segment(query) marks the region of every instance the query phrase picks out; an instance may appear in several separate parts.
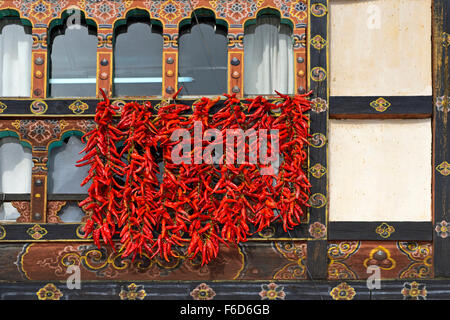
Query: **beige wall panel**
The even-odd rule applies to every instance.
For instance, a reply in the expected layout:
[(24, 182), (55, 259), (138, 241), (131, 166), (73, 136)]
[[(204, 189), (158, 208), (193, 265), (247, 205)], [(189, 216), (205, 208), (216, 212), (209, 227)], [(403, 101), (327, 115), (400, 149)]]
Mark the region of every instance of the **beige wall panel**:
[(366, 96), (431, 95), (431, 0), (334, 0), (330, 0), (330, 94), (338, 96)]
[(329, 221), (431, 221), (431, 147), (431, 120), (427, 119), (414, 120), (330, 120), (329, 139)]

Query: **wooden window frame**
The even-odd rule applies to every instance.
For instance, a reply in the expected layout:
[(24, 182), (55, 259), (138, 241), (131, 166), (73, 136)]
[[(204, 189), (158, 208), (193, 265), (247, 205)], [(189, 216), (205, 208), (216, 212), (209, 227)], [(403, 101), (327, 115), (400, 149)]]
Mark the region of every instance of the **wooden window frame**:
[[(442, 106), (442, 97), (448, 101), (450, 82), (447, 61), (450, 45), (450, 4), (445, 0), (434, 0), (432, 10), (433, 40), (433, 96), (378, 97), (334, 97), (329, 95), (329, 33), (328, 0), (309, 0), (308, 26), (294, 26), (295, 83), (298, 92), (313, 90), (312, 100), (314, 104), (311, 113), (311, 146), (309, 150), (309, 167), (312, 184), (311, 195), (310, 221), (296, 229), (294, 238), (276, 237), (250, 239), (256, 241), (298, 240), (307, 242), (307, 265), (312, 279), (327, 279), (327, 246), (330, 241), (339, 240), (416, 241), (420, 240), (433, 241), (434, 267), (434, 276), (450, 276), (449, 237), (445, 237), (435, 230), (447, 219), (448, 205), (444, 196), (449, 193), (448, 187), (450, 152), (446, 146), (449, 128), (446, 124), (448, 116), (448, 103)], [(349, 222), (328, 222), (328, 162), (327, 145), (328, 119), (383, 119), (432, 118), (433, 136), (432, 212), (434, 217), (430, 223), (391, 223), (397, 231), (388, 238), (383, 238), (374, 231), (379, 222), (349, 224)], [(34, 42), (32, 56), (32, 95), (30, 99), (0, 99), (7, 107), (0, 116), (0, 120), (8, 120), (9, 126), (0, 130), (18, 133), (23, 120), (42, 121), (60, 121), (59, 126), (65, 126), (61, 133), (76, 130), (82, 132), (86, 129), (76, 123), (79, 119), (92, 121), (98, 99), (46, 99), (47, 75), (47, 27), (39, 24), (33, 26)], [(40, 218), (31, 220), (27, 223), (6, 224), (1, 226), (7, 232), (0, 242), (69, 241), (87, 241), (80, 232), (81, 224), (51, 224), (46, 221), (47, 200), (58, 201), (70, 200), (68, 196), (46, 195), (46, 157), (50, 143), (61, 140), (60, 136), (39, 145), (28, 136), (20, 136), (21, 140), (31, 142), (34, 165), (32, 179), (32, 194), (18, 196), (6, 195), (6, 199), (31, 201), (31, 213), (39, 210), (43, 213)], [(229, 47), (228, 92), (243, 98), (243, 26), (230, 25), (228, 32)], [(97, 69), (97, 89), (102, 88), (111, 93), (113, 58), (113, 27), (106, 25), (98, 25)], [(162, 99), (170, 99), (177, 88), (177, 78), (167, 76), (167, 71), (172, 70), (177, 74), (178, 30), (176, 26), (165, 26), (163, 33), (163, 88)], [(381, 113), (369, 105), (379, 98), (383, 98), (392, 105)], [(45, 235), (38, 239), (31, 237), (29, 230), (37, 225), (46, 231)], [(324, 174), (315, 176), (310, 171), (314, 167), (323, 169)], [(37, 180), (42, 178), (44, 183), (38, 186)], [(72, 195), (76, 201), (82, 196)], [(119, 104), (128, 101), (116, 99)], [(232, 77), (236, 71), (241, 76)], [(161, 100), (151, 100), (152, 104)], [(185, 103), (192, 102), (180, 100)]]

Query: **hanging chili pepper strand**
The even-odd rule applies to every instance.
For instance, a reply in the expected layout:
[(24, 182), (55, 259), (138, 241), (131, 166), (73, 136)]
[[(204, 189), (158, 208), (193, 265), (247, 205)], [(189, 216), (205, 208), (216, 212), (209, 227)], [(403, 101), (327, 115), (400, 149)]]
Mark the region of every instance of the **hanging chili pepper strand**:
[[(222, 109), (213, 115), (213, 126), (217, 129), (221, 130), (222, 136), (226, 136), (227, 130), (237, 130), (238, 135), (238, 139), (235, 153), (234, 143), (225, 143), (226, 159), (224, 160), (232, 159), (244, 162), (245, 163), (222, 163), (219, 165), (220, 169), (220, 179), (213, 189), (215, 198), (222, 195), (217, 208), (214, 213), (214, 219), (218, 221), (222, 227), (220, 233), (222, 239), (228, 242), (237, 244), (247, 240), (247, 236), (250, 232), (249, 221), (249, 210), (252, 210), (252, 205), (247, 201), (245, 193), (248, 192), (248, 181), (246, 181), (246, 172), (251, 169), (255, 170), (254, 165), (246, 163), (247, 157), (244, 150), (249, 150), (249, 146), (239, 133), (243, 130), (247, 128), (247, 119), (240, 101), (235, 94), (230, 95), (224, 94), (227, 98)], [(228, 157), (231, 152), (232, 157)]]
[(190, 176), (190, 166), (185, 165), (191, 161), (193, 157), (183, 158), (185, 163), (177, 164), (173, 163), (172, 158), (173, 148), (180, 142), (171, 140), (172, 135), (177, 129), (188, 129), (191, 123), (190, 118), (185, 115), (191, 107), (179, 104), (171, 104), (161, 107), (158, 111), (158, 120), (159, 124), (158, 141), (163, 154), (164, 172), (162, 177), (162, 181), (158, 195), (159, 198), (158, 207), (155, 211), (155, 219), (161, 228), (157, 239), (152, 248), (154, 251), (154, 255), (159, 254), (165, 261), (170, 261), (171, 257), (178, 257), (181, 253), (181, 248), (190, 240), (183, 236), (188, 232), (189, 219), (188, 206), (189, 198), (187, 195), (191, 190), (190, 184), (194, 181), (190, 181), (186, 177)]
[[(202, 98), (194, 104), (192, 115), (189, 106), (175, 103), (161, 107), (156, 117), (152, 115), (150, 103), (142, 105), (135, 102), (125, 105), (118, 125), (114, 124), (113, 117), (117, 109), (106, 99), (98, 104), (96, 115), (97, 128), (87, 134), (86, 153), (79, 165), (91, 165), (90, 171), (84, 182), (94, 181), (89, 190), (89, 197), (80, 204), (94, 212), (85, 227), (86, 237), (92, 232), (95, 243), (100, 246), (100, 237), (113, 247), (112, 238), (119, 227), (122, 257), (135, 256), (145, 253), (169, 261), (173, 257), (179, 257), (183, 247), (188, 244), (183, 254), (192, 260), (200, 255), (203, 266), (217, 257), (221, 244), (245, 242), (249, 235), (262, 230), (280, 219), (285, 232), (300, 223), (307, 205), (310, 184), (303, 167), (307, 158), (308, 118), (306, 113), (311, 107), (306, 95), (287, 96), (280, 94), (280, 103), (275, 104), (261, 97), (242, 102), (233, 95), (227, 95), (221, 110), (211, 116), (209, 112), (219, 99)], [(201, 132), (215, 128), (225, 137), (228, 130), (255, 130), (278, 131), (280, 158), (281, 163), (279, 169), (261, 161), (261, 137), (250, 136), (250, 140), (240, 138), (237, 142), (237, 155), (233, 145), (225, 144), (226, 154), (232, 153), (235, 160), (244, 152), (244, 163), (226, 163), (224, 154), (218, 163), (204, 162), (204, 151), (206, 147), (226, 143), (222, 140), (190, 144), (191, 150), (182, 163), (174, 163), (172, 156), (175, 147), (179, 147), (179, 141), (172, 141), (172, 134), (179, 129), (185, 129), (193, 136), (201, 123)], [(157, 178), (159, 167), (154, 153), (159, 147), (162, 151), (164, 170), (161, 184)], [(267, 139), (267, 153), (273, 154), (275, 150), (272, 139)], [(199, 155), (203, 162), (195, 163)], [(119, 155), (117, 145), (122, 149)]]
[(283, 221), (283, 227), (285, 231), (301, 223), (304, 213), (304, 209), (308, 206), (309, 192), (311, 185), (304, 170), (303, 165), (307, 159), (306, 148), (308, 142), (309, 132), (308, 134), (309, 119), (305, 113), (310, 109), (310, 102), (305, 98), (311, 93), (291, 97), (277, 93), (285, 100), (281, 107), (281, 115), (274, 123), (274, 127), (280, 129), (280, 151), (283, 157), (275, 188), (276, 192), (280, 195), (279, 200), (280, 207), (279, 216)]
[(123, 109), (121, 119), (117, 126), (125, 138), (120, 156), (126, 156), (127, 166), (123, 168), (124, 172), (123, 191), (123, 207), (119, 218), (118, 225), (121, 230), (120, 235), (122, 246), (122, 257), (131, 256), (135, 258), (137, 254), (141, 255), (143, 251), (152, 254), (151, 246), (154, 242), (154, 230), (157, 226), (153, 213), (157, 206), (158, 181), (157, 177), (158, 167), (153, 153), (157, 146), (157, 140), (156, 135), (158, 130), (152, 123), (153, 116), (150, 103), (140, 104), (135, 102), (126, 104)]
[(85, 210), (92, 210), (92, 216), (89, 217), (84, 228), (85, 237), (87, 237), (92, 233), (93, 239), (95, 244), (100, 247), (100, 238), (102, 238), (104, 243), (110, 245), (115, 249), (112, 238), (116, 232), (116, 224), (118, 220), (118, 210), (122, 206), (121, 199), (121, 192), (115, 188), (115, 179), (123, 174), (122, 170), (124, 163), (120, 160), (120, 156), (117, 151), (116, 145), (122, 138), (121, 133), (116, 127), (113, 118), (116, 114), (118, 107), (111, 105), (109, 100), (101, 90), (104, 100), (99, 103), (96, 111), (95, 120), (97, 127), (82, 137), (83, 143), (87, 137), (86, 147), (79, 153), (86, 152), (85, 156), (77, 162), (77, 166), (81, 166), (90, 165), (89, 173), (82, 183), (83, 185), (92, 180), (92, 184), (88, 191), (88, 197), (79, 203), (79, 207), (84, 207)]

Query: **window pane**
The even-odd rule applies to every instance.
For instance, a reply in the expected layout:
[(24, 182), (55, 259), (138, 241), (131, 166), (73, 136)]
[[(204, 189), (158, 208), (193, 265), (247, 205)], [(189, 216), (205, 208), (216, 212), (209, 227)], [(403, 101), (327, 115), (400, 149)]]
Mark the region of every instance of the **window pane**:
[(64, 34), (58, 34), (54, 39), (52, 44), (51, 53), (50, 93), (52, 97), (92, 97), (96, 96), (96, 77), (97, 35), (89, 34), (87, 27), (78, 25), (76, 28), (66, 28)]
[(3, 202), (0, 206), (0, 221), (16, 221), (20, 216), (20, 214), (16, 208), (9, 202)]
[(117, 37), (114, 50), (114, 92), (116, 96), (138, 96), (161, 95), (162, 91), (162, 62), (163, 40), (162, 36), (148, 23), (140, 22), (130, 23)]
[(31, 181), (32, 161), (31, 150), (24, 148), (19, 142), (17, 138), (8, 137), (6, 138), (0, 139), (0, 171), (1, 177), (0, 192), (8, 194), (9, 193), (31, 193)]
[(62, 210), (59, 214), (61, 221), (66, 222), (81, 222), (82, 219), (85, 215), (81, 208), (75, 203), (68, 203)]
[(31, 88), (31, 57), (32, 37), (30, 34), (26, 34), (23, 26), (18, 24), (7, 24), (2, 29), (2, 24), (0, 21), (0, 96), (7, 97), (29, 97)]
[(90, 183), (87, 184), (82, 187), (80, 185), (88, 173), (89, 168), (88, 166), (80, 167), (75, 166), (77, 161), (83, 157), (79, 153), (85, 146), (78, 137), (74, 136), (69, 137), (61, 147), (54, 149), (50, 152), (49, 158), (48, 189), (49, 193), (87, 193)]
[(259, 94), (272, 95), (276, 94), (274, 90), (287, 94), (294, 94), (294, 76), (292, 32), (289, 26), (284, 24), (280, 24), (280, 19), (274, 16), (263, 16), (258, 18), (256, 24), (245, 27), (244, 44), (244, 93), (248, 95), (255, 95)]
[(216, 33), (212, 25), (203, 23), (192, 26), (190, 33), (186, 33), (180, 36), (179, 43), (179, 87), (184, 86), (180, 95), (209, 95), (222, 94), (227, 92), (227, 38), (224, 32)]
[(329, 215), (330, 221), (431, 221), (431, 192), (432, 154), (431, 119), (384, 120), (330, 120), (329, 133), (329, 169), (330, 200)]

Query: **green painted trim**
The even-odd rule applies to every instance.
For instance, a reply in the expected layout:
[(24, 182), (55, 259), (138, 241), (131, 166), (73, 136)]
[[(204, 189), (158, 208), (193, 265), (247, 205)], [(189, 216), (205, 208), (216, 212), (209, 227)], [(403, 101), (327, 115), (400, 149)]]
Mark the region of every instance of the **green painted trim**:
[[(72, 15), (68, 13), (69, 10), (72, 11), (73, 9), (66, 9), (61, 13), (61, 17), (60, 18), (52, 19), (49, 24), (48, 27), (48, 35), (51, 35), (52, 32), (55, 27), (61, 26), (68, 20), (66, 19)], [(81, 18), (81, 22), (83, 25), (83, 22), (88, 26), (94, 27), (97, 31), (98, 30), (98, 26), (95, 20), (87, 18), (86, 17), (83, 11), (80, 10)], [(51, 37), (49, 36), (47, 42), (48, 40), (48, 46), (50, 46)]]
[(2, 9), (4, 10), (0, 10), (0, 19), (5, 18), (19, 18), (23, 26), (28, 27), (33, 27), (31, 20), (24, 18), (21, 17), (19, 12), (13, 9)]
[(81, 137), (85, 134), (83, 132), (76, 130), (71, 130), (63, 133), (60, 139), (51, 143), (50, 144), (48, 148), (48, 154), (50, 154), (51, 150), (55, 148), (61, 147), (63, 145), (63, 141), (67, 138), (71, 136), (76, 136)]
[(26, 141), (20, 139), (19, 135), (16, 132), (8, 130), (4, 130), (6, 131), (0, 131), (0, 139), (8, 137), (13, 137), (18, 139), (20, 144), (25, 148), (33, 149), (30, 143)]
[(155, 25), (163, 30), (163, 24), (160, 20), (156, 19), (152, 19), (150, 15), (147, 11), (142, 9), (137, 8), (131, 10), (127, 13), (125, 18), (116, 20), (113, 26), (113, 35), (114, 33), (113, 42), (113, 46), (115, 45), (116, 35), (116, 29), (120, 27), (127, 24), (128, 23), (128, 19), (134, 17), (143, 18), (147, 18), (151, 25)]
[(258, 18), (262, 17), (263, 16), (275, 16), (279, 18), (281, 24), (285, 24), (289, 26), (293, 31), (294, 29), (294, 25), (291, 20), (281, 18), (281, 14), (280, 11), (272, 8), (266, 8), (259, 10), (255, 18), (248, 20), (244, 23), (244, 29), (252, 25), (256, 24)]
[(186, 18), (180, 21), (179, 24), (179, 30), (192, 24), (193, 18), (195, 22), (195, 15), (199, 18), (214, 18), (216, 25), (222, 26), (226, 28), (227, 30), (229, 29), (229, 25), (227, 21), (222, 19), (218, 19), (216, 16), (214, 11), (209, 9), (203, 8), (198, 8), (193, 11), (190, 18)]

